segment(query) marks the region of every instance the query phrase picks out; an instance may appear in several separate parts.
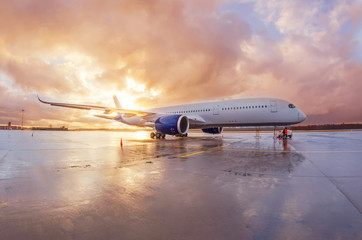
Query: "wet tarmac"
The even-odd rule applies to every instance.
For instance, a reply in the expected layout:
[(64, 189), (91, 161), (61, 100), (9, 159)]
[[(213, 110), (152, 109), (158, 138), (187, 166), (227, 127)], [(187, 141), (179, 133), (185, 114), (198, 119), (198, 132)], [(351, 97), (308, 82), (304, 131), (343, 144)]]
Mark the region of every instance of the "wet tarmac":
[[(224, 133), (224, 137), (193, 133), (189, 138), (168, 137), (164, 140), (149, 140), (147, 132), (124, 133), (120, 132), (48, 132), (36, 131), (32, 137), (32, 131), (0, 131), (0, 239), (362, 239), (362, 132), (295, 132), (292, 140), (285, 142), (273, 139), (273, 133), (261, 133), (258, 139), (254, 133)], [(122, 137), (123, 147), (119, 146)]]

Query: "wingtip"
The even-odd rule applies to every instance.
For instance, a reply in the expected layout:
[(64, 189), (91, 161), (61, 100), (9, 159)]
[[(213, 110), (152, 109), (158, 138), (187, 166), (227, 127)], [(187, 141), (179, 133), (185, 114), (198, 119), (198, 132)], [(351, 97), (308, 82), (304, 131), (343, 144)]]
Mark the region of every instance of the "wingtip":
[(45, 103), (47, 104), (48, 102), (41, 100), (38, 94), (37, 93), (37, 97), (40, 102)]

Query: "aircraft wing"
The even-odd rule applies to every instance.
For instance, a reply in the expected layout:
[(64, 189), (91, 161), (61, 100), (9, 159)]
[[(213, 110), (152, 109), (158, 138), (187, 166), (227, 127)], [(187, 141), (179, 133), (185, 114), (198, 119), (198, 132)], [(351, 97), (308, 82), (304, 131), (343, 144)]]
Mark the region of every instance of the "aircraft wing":
[(132, 110), (120, 108), (113, 108), (100, 106), (92, 105), (76, 104), (66, 103), (50, 102), (42, 100), (37, 96), (39, 101), (45, 104), (50, 104), (48, 105), (54, 106), (70, 108), (86, 110), (102, 110), (106, 113), (109, 114), (113, 112), (128, 114), (130, 116), (134, 115), (132, 116), (148, 117), (156, 114), (157, 113), (148, 112), (144, 111)]

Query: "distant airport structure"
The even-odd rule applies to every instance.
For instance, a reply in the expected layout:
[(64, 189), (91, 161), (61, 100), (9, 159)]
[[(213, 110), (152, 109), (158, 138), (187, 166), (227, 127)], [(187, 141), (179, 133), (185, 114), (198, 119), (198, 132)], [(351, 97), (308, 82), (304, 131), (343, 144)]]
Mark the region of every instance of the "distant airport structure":
[(9, 123), (6, 125), (0, 125), (0, 130), (21, 130), (21, 126), (14, 125), (13, 126), (11, 122), (7, 122)]
[(21, 126), (17, 125), (12, 125), (11, 121), (10, 123), (9, 121), (7, 125), (0, 125), (0, 130), (24, 130), (28, 129), (35, 130), (41, 130), (58, 131), (68, 131), (68, 128), (64, 126), (60, 127), (52, 127), (51, 125), (48, 127), (35, 126), (31, 127), (24, 127), (22, 124)]
[(56, 131), (69, 131), (67, 130), (69, 129), (64, 126), (63, 126), (59, 128), (47, 127), (34, 127), (30, 128), (33, 130), (41, 130)]

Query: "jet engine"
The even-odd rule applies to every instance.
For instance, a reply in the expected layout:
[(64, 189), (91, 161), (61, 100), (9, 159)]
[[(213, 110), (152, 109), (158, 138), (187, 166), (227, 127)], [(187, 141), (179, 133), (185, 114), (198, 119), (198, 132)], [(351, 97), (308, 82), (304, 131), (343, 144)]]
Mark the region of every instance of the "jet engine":
[(205, 133), (214, 134), (218, 134), (222, 133), (223, 128), (221, 127), (216, 127), (212, 128), (205, 128), (201, 130)]
[(155, 123), (155, 129), (159, 132), (166, 134), (173, 135), (182, 135), (186, 134), (189, 128), (189, 121), (187, 117), (186, 116), (178, 115), (166, 115), (168, 116), (163, 116), (157, 119)]

